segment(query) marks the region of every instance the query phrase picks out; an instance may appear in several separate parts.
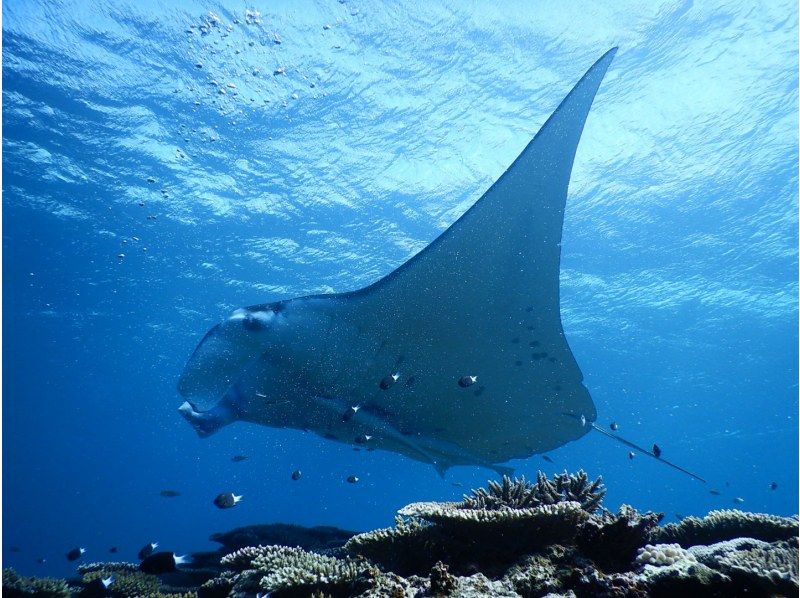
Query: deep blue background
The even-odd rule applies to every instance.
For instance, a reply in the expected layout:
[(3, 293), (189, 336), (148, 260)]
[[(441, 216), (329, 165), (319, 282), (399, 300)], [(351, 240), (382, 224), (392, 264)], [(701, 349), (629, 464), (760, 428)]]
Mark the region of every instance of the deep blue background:
[[(156, 7), (157, 2), (10, 2), (3, 4), (3, 560), (26, 573), (70, 574), (63, 552), (85, 545), (88, 560), (108, 559), (111, 544), (128, 560), (151, 539), (178, 553), (209, 548), (208, 534), (243, 524), (279, 521), (363, 529), (389, 525), (396, 509), (413, 500), (454, 498), (492, 475), (487, 469), (455, 468), (441, 481), (431, 467), (387, 453), (359, 453), (308, 434), (237, 424), (201, 441), (179, 416), (176, 381), (187, 358), (208, 327), (234, 308), (309, 293), (350, 290), (369, 283), (405, 261), (459, 216), (500, 175), (590, 64), (613, 44), (621, 47), (595, 102), (577, 155), (566, 213), (562, 263), (562, 307), (565, 331), (598, 407), (600, 423), (619, 422), (621, 433), (646, 445), (658, 441), (667, 457), (710, 478), (705, 487), (647, 458), (627, 459), (627, 450), (595, 434), (553, 452), (554, 465), (535, 457), (516, 464), (519, 474), (582, 468), (607, 480), (609, 508), (624, 502), (669, 514), (701, 514), (745, 498), (744, 508), (783, 514), (797, 513), (797, 3), (630, 2), (517, 4), (498, 11), (484, 2), (448, 9), (435, 2), (377, 5), (365, 2), (268, 3), (248, 19), (243, 4), (207, 2), (192, 11)], [(212, 507), (213, 496), (228, 489), (244, 495), (244, 503), (227, 512)], [(165, 487), (183, 492), (177, 499), (158, 496)], [(244, 464), (230, 461), (239, 452), (251, 456)], [(343, 482), (353, 472), (362, 479), (356, 486)], [(289, 480), (294, 468), (304, 471), (299, 483)]]

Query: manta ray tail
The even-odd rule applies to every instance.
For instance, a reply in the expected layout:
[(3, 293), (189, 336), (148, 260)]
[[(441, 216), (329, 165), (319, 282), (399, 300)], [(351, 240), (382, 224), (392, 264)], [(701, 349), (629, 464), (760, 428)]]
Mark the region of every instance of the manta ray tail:
[(594, 423), (590, 423), (591, 427), (602, 434), (618, 442), (645, 454), (705, 484), (706, 480), (699, 476), (667, 460), (655, 455), (653, 452), (606, 430)]
[(194, 405), (187, 400), (177, 409), (192, 426), (200, 437), (204, 438), (214, 433), (222, 427), (232, 422), (236, 419), (234, 411), (222, 403), (205, 412), (198, 411)]

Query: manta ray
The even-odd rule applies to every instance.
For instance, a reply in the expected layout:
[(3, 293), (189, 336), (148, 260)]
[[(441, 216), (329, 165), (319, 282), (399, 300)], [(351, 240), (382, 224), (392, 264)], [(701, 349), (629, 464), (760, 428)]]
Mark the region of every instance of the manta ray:
[(177, 387), (185, 402), (178, 409), (202, 438), (235, 421), (311, 431), (333, 441), (396, 452), (434, 466), (441, 475), (453, 465), (479, 465), (505, 474), (512, 470), (503, 463), (546, 452), (576, 440), (594, 429), (655, 458), (654, 454), (596, 425), (597, 412), (565, 336), (560, 315), (559, 280), (562, 229), (570, 174), (583, 127), (598, 88), (617, 50), (610, 49), (587, 71), (503, 175), (447, 230), (404, 264), (366, 288), (344, 293), (305, 296), (237, 309), (207, 333), (188, 360)]

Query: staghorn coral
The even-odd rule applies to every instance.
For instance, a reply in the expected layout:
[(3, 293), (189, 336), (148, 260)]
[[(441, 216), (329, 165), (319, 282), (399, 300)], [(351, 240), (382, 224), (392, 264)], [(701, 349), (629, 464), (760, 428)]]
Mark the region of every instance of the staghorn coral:
[(649, 512), (641, 514), (628, 505), (622, 505), (615, 516), (606, 510), (599, 516), (593, 516), (586, 520), (578, 532), (576, 543), (582, 554), (590, 558), (605, 572), (615, 572), (629, 570), (639, 548), (645, 545), (652, 532), (658, 525), (659, 521), (663, 518), (662, 514)]
[(544, 472), (538, 471), (536, 483), (528, 482), (524, 477), (512, 479), (504, 475), (501, 482), (489, 481), (488, 488), (473, 489), (471, 496), (465, 495), (459, 507), (465, 509), (495, 510), (502, 509), (526, 509), (566, 502), (578, 502), (586, 512), (594, 512), (599, 508), (606, 491), (600, 476), (591, 484), (585, 471), (580, 470), (575, 474), (569, 474), (565, 471), (549, 480)]
[(706, 545), (742, 537), (753, 538), (769, 542), (784, 540), (798, 536), (798, 517), (783, 517), (765, 514), (743, 512), (738, 510), (718, 510), (711, 512), (703, 518), (687, 517), (677, 524), (673, 523), (653, 530), (649, 540), (658, 543), (678, 543), (685, 547), (701, 544)]
[(3, 570), (2, 589), (2, 595), (10, 598), (25, 597), (54, 598), (69, 598), (72, 594), (65, 580), (61, 579), (25, 577), (20, 575), (13, 569), (8, 568)]
[(258, 557), (268, 547), (260, 545), (258, 546), (250, 546), (239, 549), (222, 557), (220, 561), (221, 566), (226, 567), (235, 571), (242, 571), (254, 568), (252, 565), (254, 559)]

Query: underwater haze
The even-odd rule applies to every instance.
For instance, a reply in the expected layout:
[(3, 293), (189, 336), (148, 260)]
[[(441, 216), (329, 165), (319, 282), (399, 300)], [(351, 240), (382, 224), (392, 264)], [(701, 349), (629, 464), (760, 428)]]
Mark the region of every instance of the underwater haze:
[[(205, 332), (238, 307), (364, 287), (406, 262), (463, 214), (509, 166), (589, 66), (613, 45), (620, 48), (595, 99), (575, 159), (563, 227), (560, 286), (564, 332), (598, 410), (597, 422), (646, 447), (657, 442), (665, 457), (709, 480), (705, 485), (594, 432), (541, 456), (509, 462), (518, 475), (584, 469), (605, 479), (610, 509), (622, 503), (666, 513), (667, 519), (728, 507), (786, 515), (798, 512), (798, 94), (796, 2), (516, 2), (498, 8), (491, 3), (325, 1), (255, 3), (61, 2), (14, 0), (3, 2), (3, 403), (3, 564), (28, 575), (72, 575), (66, 551), (85, 546), (84, 561), (132, 560), (147, 541), (181, 554), (214, 548), (208, 535), (251, 523), (283, 522), (364, 530), (389, 525), (399, 507), (417, 500), (452, 500), (498, 474), (483, 467), (454, 466), (442, 479), (431, 466), (394, 453), (354, 449), (302, 431), (235, 423), (201, 439), (179, 413), (178, 378)], [(220, 510), (212, 502), (222, 491), (244, 496), (236, 508)]]

